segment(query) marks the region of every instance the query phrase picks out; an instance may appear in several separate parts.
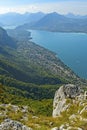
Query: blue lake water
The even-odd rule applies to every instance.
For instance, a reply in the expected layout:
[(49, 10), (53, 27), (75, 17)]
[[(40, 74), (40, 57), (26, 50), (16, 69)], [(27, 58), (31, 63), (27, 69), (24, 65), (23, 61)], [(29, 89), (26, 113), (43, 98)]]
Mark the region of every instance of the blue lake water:
[(68, 66), (77, 74), (81, 77), (87, 79), (87, 34), (81, 33), (64, 33), (52, 32), (42, 31), (34, 30), (30, 30), (32, 39), (32, 41), (52, 51), (56, 53), (61, 60)]

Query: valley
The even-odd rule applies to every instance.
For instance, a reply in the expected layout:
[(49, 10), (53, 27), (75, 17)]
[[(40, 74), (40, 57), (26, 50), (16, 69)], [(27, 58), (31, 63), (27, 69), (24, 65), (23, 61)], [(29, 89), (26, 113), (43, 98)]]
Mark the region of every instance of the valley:
[(86, 65), (87, 67), (87, 61), (85, 57), (87, 54), (86, 47), (87, 49), (87, 35), (83, 33), (68, 33), (52, 32), (36, 30), (29, 30), (31, 33), (31, 34), (32, 39), (30, 40), (38, 44), (39, 45), (44, 47), (56, 53), (56, 54), (64, 63), (65, 64), (71, 68), (76, 74), (82, 78), (87, 78)]
[[(0, 59), (1, 64), (0, 65), (0, 70), (1, 68), (0, 75), (0, 80), (2, 84), (13, 87), (17, 88), (21, 91), (25, 91), (24, 97), (31, 97), (35, 99), (52, 98), (56, 89), (62, 84), (71, 83), (84, 84), (85, 86), (86, 81), (77, 76), (72, 70), (65, 65), (64, 64), (60, 59), (56, 57), (55, 53), (52, 52), (30, 41), (24, 39), (24, 38), (20, 40), (14, 35), (12, 45), (7, 44), (7, 46), (3, 48), (3, 43), (1, 44)], [(7, 32), (4, 32), (6, 36), (6, 37), (11, 38), (5, 33)], [(20, 33), (16, 32), (19, 34), (17, 36), (22, 37)], [(13, 49), (13, 44), (15, 44), (15, 46)], [(43, 95), (42, 93), (43, 91)]]
[[(87, 130), (87, 81), (85, 76), (73, 71), (74, 70), (72, 66), (75, 66), (71, 63), (75, 62), (79, 62), (79, 63), (83, 62), (82, 68), (86, 71), (86, 64), (84, 65), (85, 61), (80, 61), (77, 56), (83, 60), (86, 53), (86, 43), (87, 39), (86, 34), (82, 33), (87, 33), (86, 18), (77, 19), (66, 16), (61, 15), (55, 12), (53, 13), (45, 14), (41, 12), (36, 13), (31, 13), (20, 14), (10, 13), (4, 15), (0, 15), (1, 22), (1, 26), (9, 25), (14, 26), (18, 26), (13, 29), (7, 28), (6, 30), (0, 27), (0, 130)], [(70, 61), (71, 66), (68, 65), (65, 59), (71, 60)], [(64, 60), (62, 57), (61, 52), (64, 52), (63, 55), (67, 54)], [(77, 65), (75, 70), (80, 70)], [(85, 54), (81, 57), (80, 53)], [(81, 50), (77, 49), (81, 46)], [(73, 31), (75, 33), (69, 33)], [(73, 61), (73, 57), (76, 58)], [(70, 53), (75, 55), (70, 55)], [(64, 45), (67, 44), (68, 46)], [(54, 38), (54, 40), (51, 39)]]

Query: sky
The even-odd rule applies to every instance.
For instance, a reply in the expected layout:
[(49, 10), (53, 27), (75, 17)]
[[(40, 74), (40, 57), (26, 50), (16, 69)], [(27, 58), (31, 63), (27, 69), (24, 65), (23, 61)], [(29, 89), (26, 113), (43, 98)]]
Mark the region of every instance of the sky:
[(28, 12), (37, 12), (41, 11), (46, 13), (53, 12), (57, 12), (61, 14), (73, 13), (77, 15), (78, 14), (83, 15), (87, 15), (87, 0), (0, 0), (0, 14), (11, 12), (23, 13)]

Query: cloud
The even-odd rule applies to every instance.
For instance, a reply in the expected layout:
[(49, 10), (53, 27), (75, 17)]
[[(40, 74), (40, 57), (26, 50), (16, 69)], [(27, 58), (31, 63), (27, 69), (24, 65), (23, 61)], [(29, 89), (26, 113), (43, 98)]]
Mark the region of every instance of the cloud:
[(37, 9), (38, 7), (32, 4), (33, 5), (26, 5), (22, 6), (8, 7), (0, 7), (0, 14), (11, 12), (23, 13), (28, 12), (37, 12), (39, 10)]
[(23, 5), (19, 6), (19, 4), (17, 7), (17, 5), (13, 7), (4, 7), (4, 6), (2, 7), (1, 5), (0, 9), (0, 13), (13, 12), (23, 13), (28, 12), (35, 12), (42, 11), (47, 13), (48, 12), (53, 12), (55, 11), (61, 14), (65, 14), (71, 12), (75, 14), (79, 14), (86, 15), (87, 13), (87, 2), (78, 2), (72, 1), (74, 2), (70, 1), (65, 1), (67, 2), (60, 1), (62, 2), (57, 2), (43, 3), (31, 4), (27, 5)]
[(77, 2), (73, 1), (75, 2), (69, 1), (65, 2), (58, 2), (54, 3), (56, 2), (52, 3), (48, 4), (50, 3), (46, 4), (48, 3), (44, 4), (43, 4), (39, 6), (38, 7), (38, 8), (43, 10), (45, 12), (54, 12), (55, 11), (62, 14), (66, 14), (70, 12), (71, 12), (75, 14), (79, 14), (86, 15), (87, 13), (87, 1), (85, 2)]

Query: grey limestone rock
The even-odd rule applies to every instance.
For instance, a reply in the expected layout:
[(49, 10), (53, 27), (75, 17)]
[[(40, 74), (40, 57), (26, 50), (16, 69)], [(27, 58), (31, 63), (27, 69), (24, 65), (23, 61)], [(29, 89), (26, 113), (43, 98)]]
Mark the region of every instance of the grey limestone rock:
[(71, 84), (66, 84), (68, 85), (64, 85), (59, 88), (56, 92), (54, 97), (53, 106), (53, 117), (59, 116), (61, 112), (62, 112), (68, 109), (70, 105), (69, 103), (67, 104), (66, 105), (66, 101), (69, 97), (71, 99), (75, 99), (77, 97), (82, 93), (82, 88), (81, 90), (80, 86), (75, 85)]
[(80, 87), (80, 86), (75, 85), (71, 84), (66, 84), (68, 85), (64, 85), (62, 89), (63, 89), (63, 92), (62, 92), (66, 98), (74, 98), (79, 95), (80, 95), (82, 91)]
[(0, 126), (0, 130), (32, 130), (32, 128), (30, 128), (17, 121), (16, 121), (9, 119), (5, 119), (4, 122), (2, 122)]
[(55, 127), (50, 130), (59, 130), (59, 128), (57, 127)]

